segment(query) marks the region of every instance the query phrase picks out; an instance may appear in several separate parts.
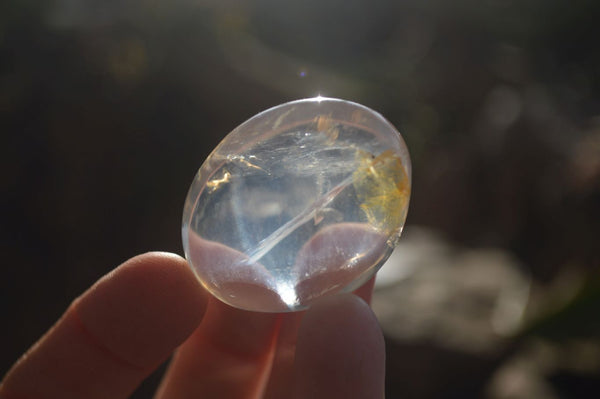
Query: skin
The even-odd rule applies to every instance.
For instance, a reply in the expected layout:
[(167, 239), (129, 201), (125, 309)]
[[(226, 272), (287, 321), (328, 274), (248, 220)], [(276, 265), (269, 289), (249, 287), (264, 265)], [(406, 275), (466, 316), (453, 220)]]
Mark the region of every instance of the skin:
[(226, 305), (207, 294), (195, 277), (184, 259), (174, 254), (148, 253), (130, 259), (102, 278), (72, 303), (55, 325), (17, 361), (0, 384), (0, 399), (77, 398), (126, 398), (157, 367), (172, 355), (171, 363), (156, 394), (155, 398), (218, 398), (222, 399), (277, 398), (383, 398), (385, 351), (383, 337), (375, 317), (368, 305), (372, 290), (373, 280), (352, 294), (337, 295), (317, 302), (306, 312), (278, 314), (243, 311)]

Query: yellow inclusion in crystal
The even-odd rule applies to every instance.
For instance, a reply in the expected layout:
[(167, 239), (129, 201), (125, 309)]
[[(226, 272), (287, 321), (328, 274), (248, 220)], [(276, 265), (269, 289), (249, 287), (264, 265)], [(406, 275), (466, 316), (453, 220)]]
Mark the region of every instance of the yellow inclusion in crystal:
[(376, 157), (366, 151), (358, 150), (357, 155), (358, 166), (353, 175), (353, 185), (358, 198), (361, 203), (360, 207), (364, 212), (369, 223), (385, 233), (394, 233), (402, 227), (406, 216), (408, 200), (410, 195), (410, 183), (405, 169), (399, 157), (391, 150), (386, 150)]
[(230, 182), (231, 174), (227, 171), (226, 170), (221, 178), (216, 178), (207, 182), (206, 184), (210, 191), (211, 192), (215, 191), (216, 190), (222, 185), (226, 184)]

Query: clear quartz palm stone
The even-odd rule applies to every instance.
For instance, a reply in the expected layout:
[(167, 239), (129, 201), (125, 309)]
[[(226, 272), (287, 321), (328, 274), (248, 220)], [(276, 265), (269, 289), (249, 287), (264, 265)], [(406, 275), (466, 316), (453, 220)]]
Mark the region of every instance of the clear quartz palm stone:
[(401, 233), (406, 218), (411, 186), (411, 166), (408, 150), (398, 131), (379, 114), (359, 104), (336, 99), (318, 97), (283, 104), (260, 113), (233, 130), (214, 150), (200, 168), (191, 186), (185, 202), (182, 231), (185, 255), (206, 290), (227, 304), (247, 310), (269, 312), (285, 312), (305, 309), (315, 300), (326, 295), (354, 290), (367, 281), (389, 257)]

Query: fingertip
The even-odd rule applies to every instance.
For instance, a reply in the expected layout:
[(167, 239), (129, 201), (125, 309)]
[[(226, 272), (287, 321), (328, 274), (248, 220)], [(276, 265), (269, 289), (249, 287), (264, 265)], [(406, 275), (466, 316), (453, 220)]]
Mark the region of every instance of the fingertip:
[(202, 319), (207, 304), (207, 296), (184, 260), (177, 255), (161, 253), (148, 253), (129, 260), (101, 279), (72, 304), (58, 321), (13, 367), (6, 376), (0, 389), (0, 397), (97, 398), (123, 398), (128, 396), (143, 379), (192, 333)]
[(259, 397), (265, 386), (281, 322), (281, 314), (248, 311), (231, 307), (215, 298), (211, 298), (203, 322), (190, 338), (178, 349), (173, 359), (156, 396), (158, 398), (190, 398), (195, 397), (226, 398)]
[(208, 297), (185, 260), (176, 254), (161, 252), (149, 252), (132, 258), (100, 280), (89, 290), (74, 302), (73, 310), (89, 332), (105, 345), (109, 351), (117, 354), (126, 361), (144, 367), (151, 367), (157, 365), (168, 357), (172, 350), (187, 338), (201, 321), (207, 305)]
[(317, 303), (306, 312), (299, 330), (294, 381), (295, 393), (298, 398), (326, 398), (333, 397), (356, 398), (371, 398), (384, 397), (385, 359), (385, 345), (382, 332), (375, 316), (366, 302), (355, 295), (344, 294), (328, 298)]
[(362, 297), (352, 294), (340, 294), (320, 300), (307, 310), (300, 328), (300, 333), (307, 334), (313, 334), (326, 344), (329, 338), (324, 334), (338, 335), (346, 339), (358, 339), (378, 350), (385, 351), (385, 345), (381, 328), (375, 315), (367, 302)]

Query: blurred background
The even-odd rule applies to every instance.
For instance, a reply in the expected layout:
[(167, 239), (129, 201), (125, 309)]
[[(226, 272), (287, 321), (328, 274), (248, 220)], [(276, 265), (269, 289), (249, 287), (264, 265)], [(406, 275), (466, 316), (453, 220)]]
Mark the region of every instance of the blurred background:
[[(129, 257), (151, 249), (182, 253), (180, 238), (181, 211), (190, 182), (206, 156), (229, 131), (259, 111), (290, 100), (321, 95), (353, 100), (379, 111), (401, 131), (411, 152), (413, 164), (413, 193), (407, 225), (399, 247), (381, 272), (373, 305), (386, 335), (388, 352), (387, 398), (596, 398), (600, 396), (600, 171), (600, 2), (592, 0), (563, 1), (321, 0), (289, 1), (265, 0), (110, 0), (6, 0), (0, 3), (0, 104), (2, 215), (0, 248), (4, 257), (0, 289), (3, 344), (0, 348), (1, 375), (58, 318), (71, 301), (98, 278)], [(133, 397), (150, 397), (158, 378), (154, 375)]]

